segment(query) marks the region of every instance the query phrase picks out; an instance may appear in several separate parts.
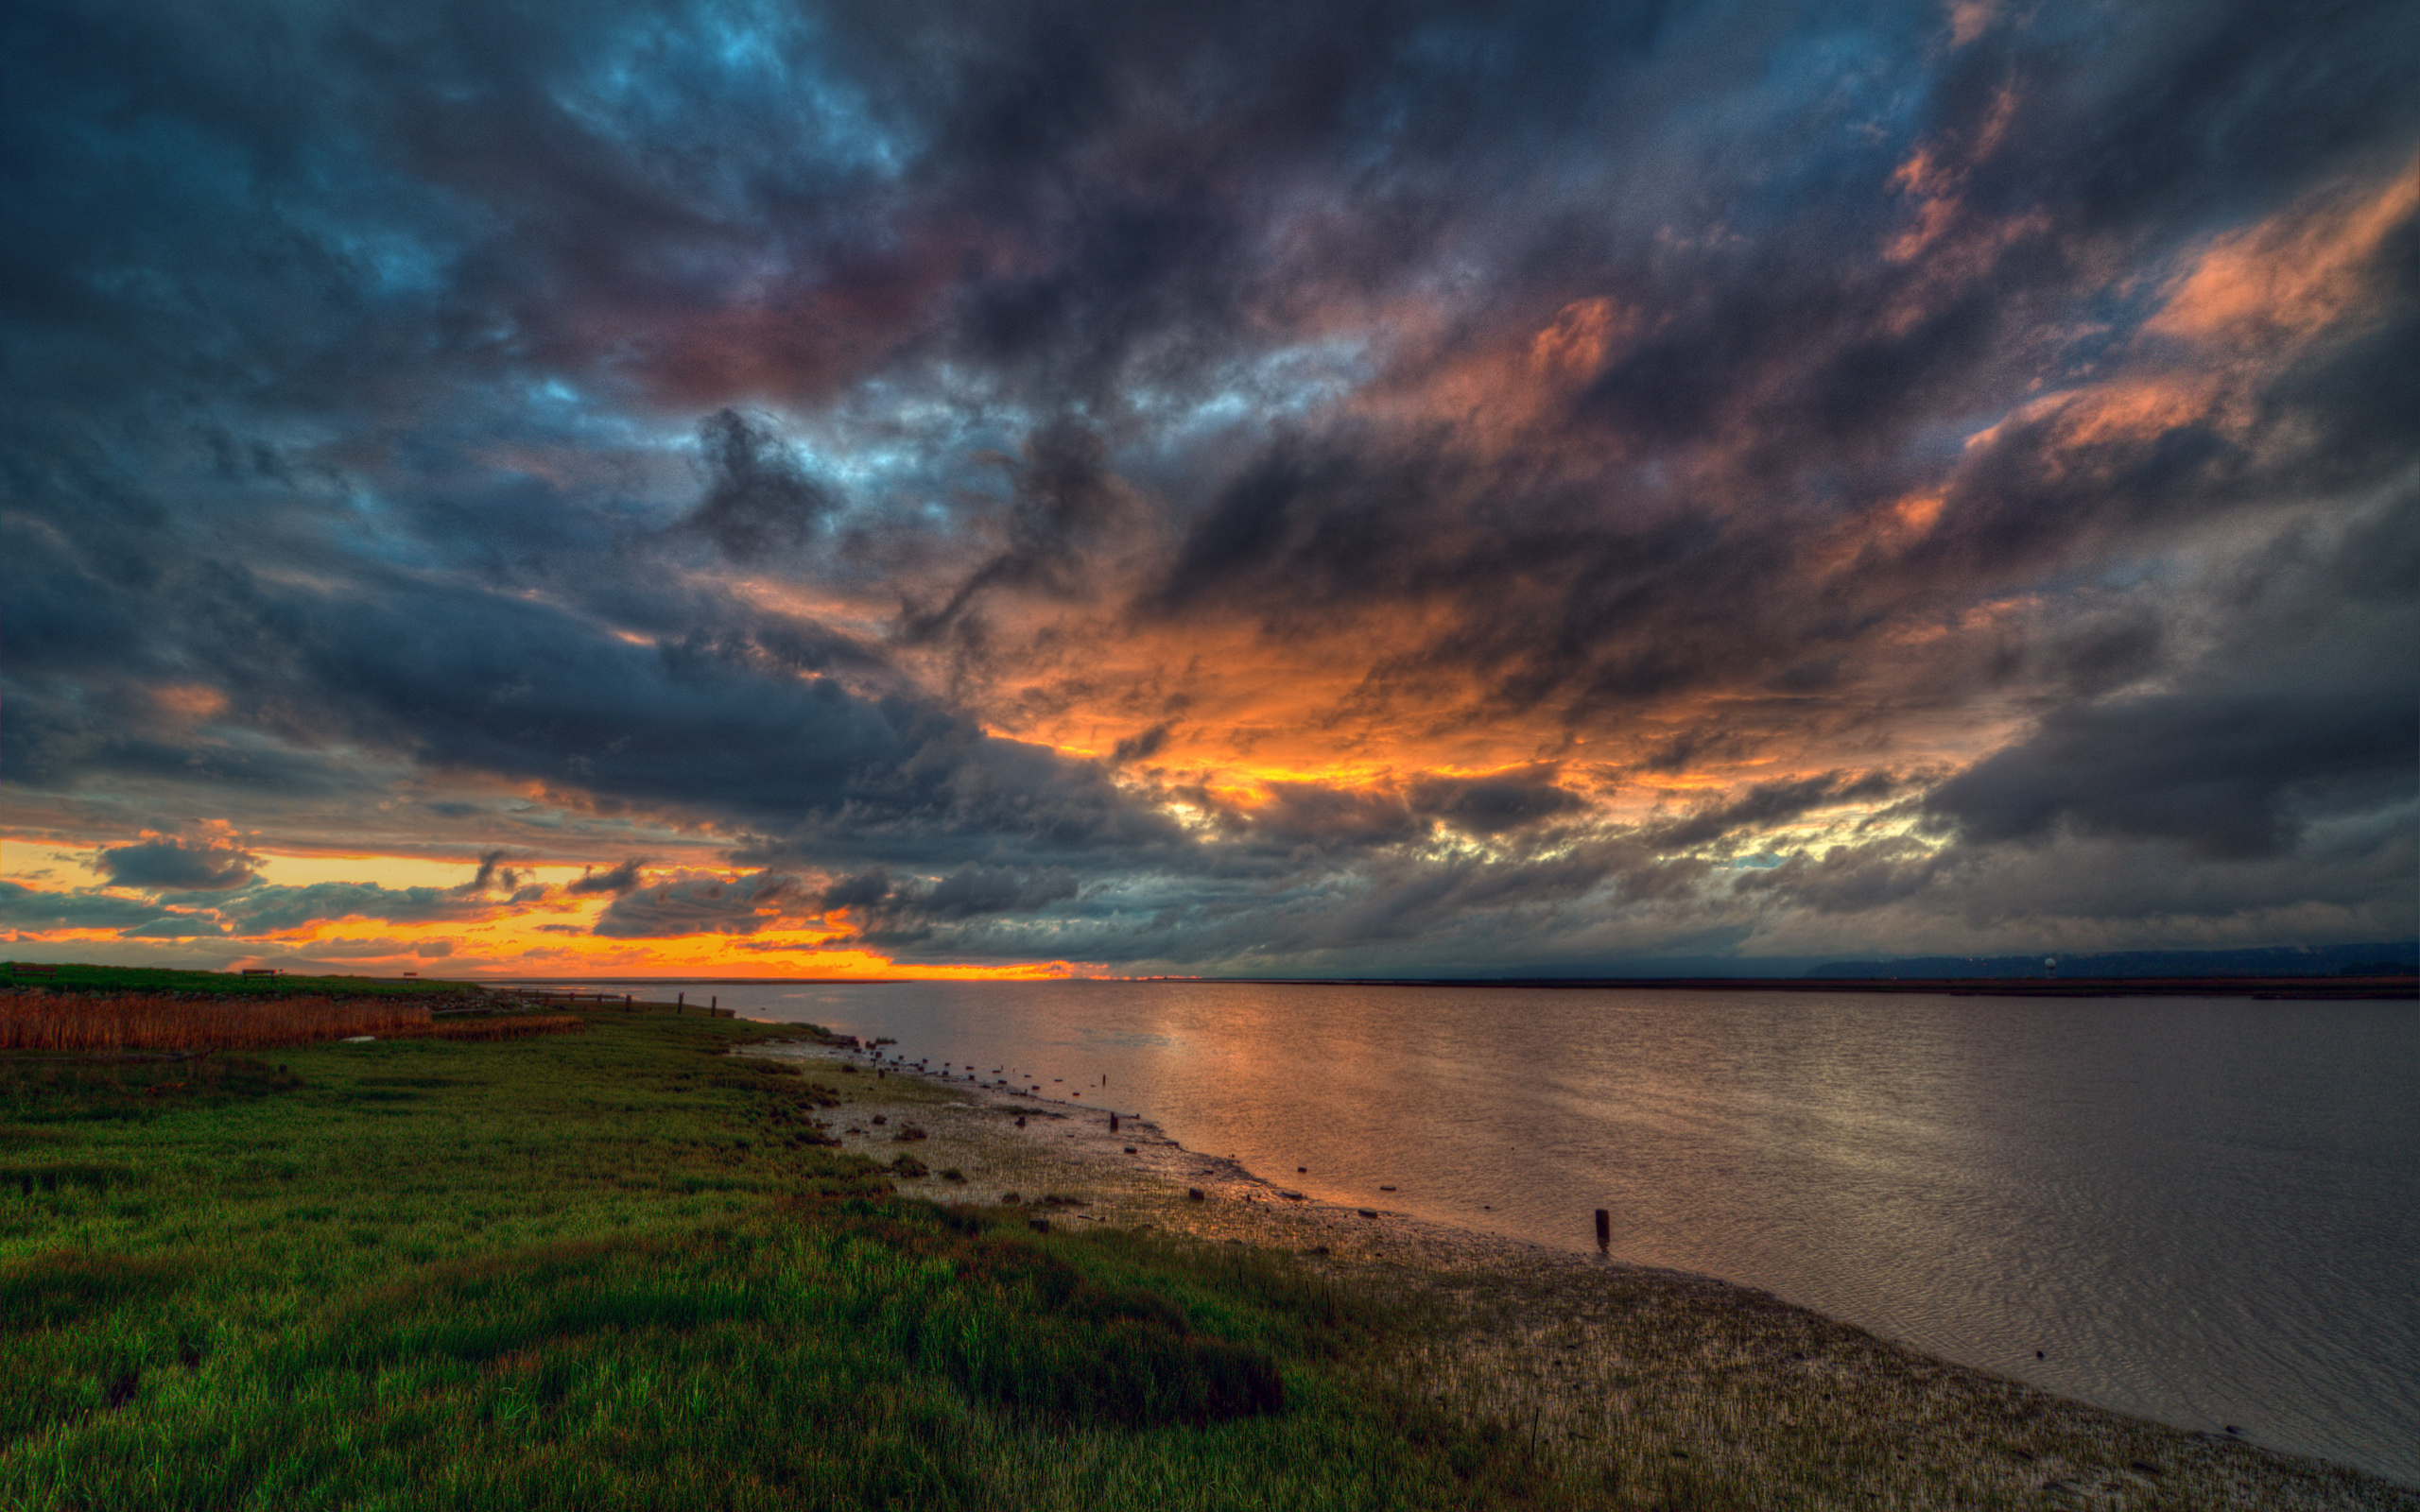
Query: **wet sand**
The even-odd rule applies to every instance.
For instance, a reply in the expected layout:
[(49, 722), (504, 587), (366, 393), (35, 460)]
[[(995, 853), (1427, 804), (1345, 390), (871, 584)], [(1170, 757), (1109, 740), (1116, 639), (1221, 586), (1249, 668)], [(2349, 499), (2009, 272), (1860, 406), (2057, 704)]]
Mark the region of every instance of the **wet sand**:
[[(799, 1041), (741, 1052), (808, 1062), (809, 1074), (845, 1097), (824, 1119), (844, 1145), (885, 1160), (910, 1150), (936, 1174), (901, 1186), (943, 1200), (1021, 1203), (1055, 1226), (1112, 1225), (1292, 1253), (1305, 1265), (1413, 1308), (1426, 1324), (1386, 1371), (1396, 1383), (1524, 1434), (1618, 1503), (1723, 1485), (1756, 1504), (1834, 1507), (2377, 1509), (2420, 1512), (2420, 1493), (2351, 1469), (2114, 1413), (1929, 1356), (1740, 1285), (1501, 1238), (1387, 1211), (1383, 1193), (1363, 1209), (1309, 1198), (1225, 1160), (1184, 1149), (1153, 1125), (1076, 1101), (1020, 1094), (890, 1067), (879, 1077), (862, 1057)], [(928, 1137), (903, 1144), (895, 1131), (909, 1122)]]

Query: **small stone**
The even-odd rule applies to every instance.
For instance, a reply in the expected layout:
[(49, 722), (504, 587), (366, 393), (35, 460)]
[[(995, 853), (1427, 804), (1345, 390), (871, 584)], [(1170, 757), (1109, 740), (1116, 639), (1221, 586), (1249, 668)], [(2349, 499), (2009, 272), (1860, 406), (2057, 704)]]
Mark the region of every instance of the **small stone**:
[(1376, 1210), (1365, 1209), (1357, 1210), (1358, 1215), (1366, 1219), (1374, 1219), (1378, 1216)]
[(1205, 1194), (1201, 1188), (1187, 1188), (1187, 1196), (1189, 1200), (1199, 1202), (1207, 1200)]

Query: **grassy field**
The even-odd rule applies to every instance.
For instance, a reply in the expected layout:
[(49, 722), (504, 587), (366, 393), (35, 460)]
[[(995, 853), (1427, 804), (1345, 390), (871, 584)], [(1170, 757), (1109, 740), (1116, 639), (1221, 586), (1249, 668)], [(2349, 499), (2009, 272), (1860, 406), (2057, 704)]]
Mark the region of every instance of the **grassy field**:
[(11, 1383), (0, 1399), (0, 1505), (14, 1507), (1442, 1506), (1572, 1502), (1565, 1480), (1538, 1473), (1506, 1426), (1422, 1407), (1391, 1387), (1382, 1363), (1412, 1319), (1264, 1253), (1116, 1230), (1033, 1233), (1025, 1209), (948, 1207), (909, 1194), (930, 1185), (829, 1145), (821, 1128), (859, 1094), (847, 1074), (817, 1080), (720, 1053), (766, 1031), (745, 1023), (619, 1011), (591, 1015), (586, 1032), (489, 1044), (411, 1040), (274, 1050), (180, 1064), (0, 1054), (0, 1316)]

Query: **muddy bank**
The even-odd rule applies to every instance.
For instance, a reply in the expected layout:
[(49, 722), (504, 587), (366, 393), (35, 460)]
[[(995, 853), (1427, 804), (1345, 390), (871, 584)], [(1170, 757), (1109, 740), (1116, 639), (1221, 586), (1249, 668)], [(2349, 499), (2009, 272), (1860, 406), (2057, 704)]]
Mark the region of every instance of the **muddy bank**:
[(937, 1198), (1021, 1205), (1051, 1226), (1115, 1225), (1288, 1251), (1345, 1281), (1403, 1300), (1427, 1321), (1388, 1371), (1406, 1387), (1493, 1418), (1586, 1467), (1619, 1499), (1679, 1484), (1729, 1486), (1753, 1505), (1854, 1507), (2360, 1508), (2420, 1512), (2420, 1494), (2347, 1469), (2123, 1416), (1923, 1354), (1745, 1287), (1482, 1234), (1386, 1210), (1383, 1193), (1365, 1209), (1317, 1200), (1222, 1159), (1184, 1149), (1152, 1125), (1090, 1108), (891, 1068), (879, 1077), (862, 1057), (802, 1042), (746, 1052), (826, 1064), (815, 1075), (845, 1097), (826, 1120), (844, 1144), (885, 1160), (911, 1151), (932, 1174), (901, 1185)]

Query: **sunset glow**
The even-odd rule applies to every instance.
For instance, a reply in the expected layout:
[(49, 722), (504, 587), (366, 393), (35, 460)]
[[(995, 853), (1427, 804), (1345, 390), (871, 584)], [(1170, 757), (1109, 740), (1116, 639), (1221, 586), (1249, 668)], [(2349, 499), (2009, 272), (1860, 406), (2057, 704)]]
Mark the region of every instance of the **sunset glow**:
[(374, 48), (328, 17), (239, 26), (168, 8), (90, 36), (65, 21), (15, 49), (3, 112), (43, 148), (5, 171), (21, 265), (8, 314), (0, 916), (14, 957), (515, 975), (1563, 974), (1792, 970), (1833, 957), (2345, 943), (2412, 936), (2420, 574), (2410, 9), (2004, 8), (1377, 9), (1344, 51), (1307, 10), (1109, 9), (1072, 27), (1005, 8), (522, 8), (474, 26), (401, 16)]

